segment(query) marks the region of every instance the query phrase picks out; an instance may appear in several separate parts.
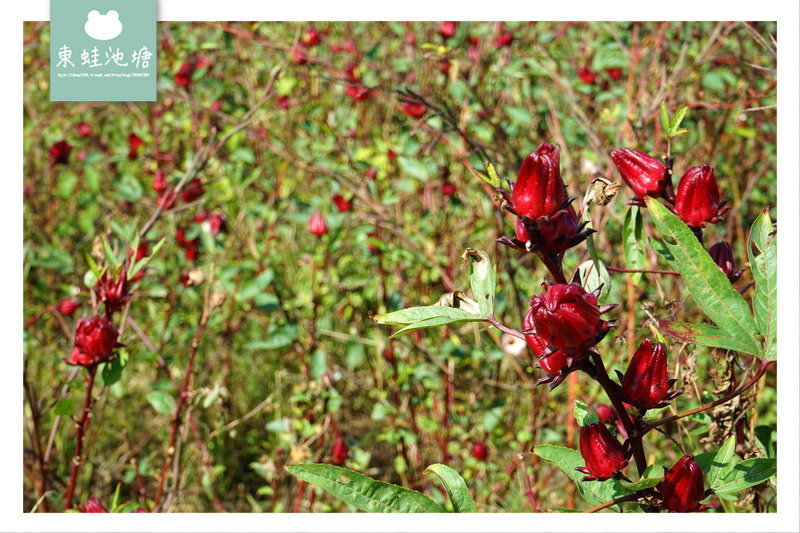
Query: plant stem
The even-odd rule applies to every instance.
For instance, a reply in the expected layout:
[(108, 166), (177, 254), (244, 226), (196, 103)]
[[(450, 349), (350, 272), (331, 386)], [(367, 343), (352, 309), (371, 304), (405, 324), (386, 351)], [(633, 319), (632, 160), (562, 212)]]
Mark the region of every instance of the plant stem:
[(729, 401), (742, 394), (752, 387), (766, 372), (770, 364), (776, 362), (768, 359), (761, 359), (759, 367), (753, 377), (745, 384), (720, 399), (710, 402), (694, 409), (690, 410), (655, 421), (645, 425), (640, 434), (643, 435), (647, 432), (660, 426), (673, 421), (705, 411)]
[(567, 281), (563, 274), (560, 260), (554, 255), (543, 252), (537, 253), (542, 262), (554, 278), (554, 282), (566, 284)]
[(72, 467), (66, 495), (65, 510), (70, 509), (74, 492), (77, 476), (82, 460), (81, 454), (83, 437), (88, 429), (92, 403), (92, 397), (91, 395), (97, 369), (97, 364), (88, 368), (89, 374), (86, 381), (86, 390), (83, 409), (80, 420), (77, 425), (76, 442), (75, 451), (72, 462)]
[(593, 513), (620, 503), (638, 500), (641, 496), (637, 493), (633, 493), (635, 494), (630, 494), (616, 498), (613, 500), (606, 502), (588, 510), (584, 513)]
[(643, 473), (647, 466), (641, 438), (642, 434), (638, 434), (634, 426), (634, 424), (621, 399), (614, 384), (609, 377), (601, 357), (597, 352), (591, 352), (591, 356), (594, 362), (596, 371), (596, 378), (606, 393), (625, 429), (628, 434), (628, 439), (631, 446), (639, 475)]
[(525, 340), (525, 336), (522, 332), (507, 327), (499, 323), (493, 314), (487, 317), (486, 320), (492, 325), (496, 328), (503, 332), (515, 337)]

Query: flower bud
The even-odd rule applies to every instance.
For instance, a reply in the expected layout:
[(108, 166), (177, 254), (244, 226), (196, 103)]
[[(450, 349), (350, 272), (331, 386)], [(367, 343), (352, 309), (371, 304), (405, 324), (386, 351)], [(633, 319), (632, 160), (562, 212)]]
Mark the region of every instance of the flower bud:
[(118, 331), (105, 319), (98, 316), (93, 316), (86, 318), (82, 318), (77, 322), (74, 345), (70, 353), (69, 363), (74, 365), (89, 366), (109, 360), (113, 355), (113, 351), (117, 346)]
[(441, 23), (438, 29), (438, 32), (443, 39), (448, 39), (454, 36), (458, 23), (454, 21), (446, 21)]
[(664, 406), (666, 402), (678, 395), (674, 393), (669, 393), (669, 388), (675, 382), (668, 379), (668, 373), (665, 347), (663, 343), (645, 339), (635, 353), (629, 364), (625, 374), (621, 379), (621, 384), (623, 399), (628, 403), (642, 410)]
[(72, 149), (71, 145), (66, 140), (62, 140), (55, 143), (48, 148), (50, 159), (50, 165), (52, 166), (58, 164), (67, 164), (68, 162), (69, 155)]
[(93, 289), (99, 300), (105, 304), (108, 313), (113, 313), (120, 309), (127, 303), (130, 298), (127, 274), (127, 268), (123, 267), (118, 273), (116, 277), (112, 278), (110, 273), (107, 269), (97, 281)]
[(57, 309), (61, 314), (65, 316), (69, 316), (73, 314), (76, 309), (80, 306), (80, 302), (73, 300), (69, 299), (65, 299), (57, 304)]
[(308, 230), (314, 235), (320, 237), (326, 234), (328, 230), (326, 222), (322, 215), (319, 211), (314, 211), (311, 216), (309, 222), (308, 226)]
[(347, 460), (349, 456), (349, 449), (343, 437), (338, 435), (334, 443), (332, 453), (332, 460), (333, 464), (338, 466), (343, 464)]
[(629, 148), (611, 150), (611, 157), (626, 184), (633, 190), (636, 197), (641, 198), (648, 196), (665, 196), (670, 178), (666, 168), (660, 160), (640, 151)]
[(98, 498), (94, 497), (89, 497), (83, 505), (78, 508), (81, 513), (107, 513), (109, 512), (102, 504)]
[(731, 283), (733, 283), (739, 279), (743, 272), (740, 268), (738, 271), (735, 267), (731, 246), (727, 241), (721, 241), (712, 246), (709, 250), (709, 254), (715, 263), (728, 278)]
[(705, 510), (707, 506), (701, 506), (699, 502), (705, 497), (703, 474), (702, 470), (691, 454), (687, 454), (678, 461), (670, 470), (666, 472), (663, 479), (656, 487), (661, 496), (663, 509), (669, 512), (693, 512)]
[(475, 441), (472, 445), (470, 453), (473, 458), (480, 461), (486, 461), (488, 454), (488, 447), (485, 443), (480, 441)]
[(627, 465), (630, 456), (619, 442), (602, 423), (594, 423), (580, 428), (580, 452), (587, 466), (575, 469), (588, 475), (582, 481), (598, 480), (602, 481), (613, 477), (623, 468)]
[(691, 167), (681, 178), (675, 200), (674, 210), (678, 217), (691, 227), (702, 227), (707, 223), (721, 221), (721, 215), (728, 209), (724, 207), (724, 202), (720, 202), (720, 195), (713, 168), (707, 165)]
[(595, 295), (587, 292), (579, 285), (575, 283), (569, 284), (549, 284), (544, 294), (533, 296), (530, 301), (532, 318), (538, 336), (542, 337), (547, 343), (557, 348), (576, 348), (593, 341), (594, 337), (603, 330), (604, 323), (600, 318), (601, 310), (598, 306)]
[(560, 174), (560, 164), (559, 147), (545, 143), (540, 146), (535, 153), (529, 155), (523, 163), (516, 182), (513, 187), (510, 204), (513, 211), (520, 216), (535, 218), (552, 215), (566, 203), (568, 199), (563, 181)]

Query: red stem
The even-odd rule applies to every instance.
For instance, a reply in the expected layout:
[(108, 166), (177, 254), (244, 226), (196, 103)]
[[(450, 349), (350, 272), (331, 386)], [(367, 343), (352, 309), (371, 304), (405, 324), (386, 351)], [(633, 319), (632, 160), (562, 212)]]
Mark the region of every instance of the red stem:
[(88, 428), (92, 403), (92, 398), (91, 394), (97, 369), (97, 364), (88, 368), (89, 373), (86, 383), (86, 392), (81, 417), (77, 425), (76, 442), (75, 451), (72, 462), (72, 467), (66, 495), (65, 510), (70, 510), (77, 477), (82, 460), (81, 456), (83, 436)]

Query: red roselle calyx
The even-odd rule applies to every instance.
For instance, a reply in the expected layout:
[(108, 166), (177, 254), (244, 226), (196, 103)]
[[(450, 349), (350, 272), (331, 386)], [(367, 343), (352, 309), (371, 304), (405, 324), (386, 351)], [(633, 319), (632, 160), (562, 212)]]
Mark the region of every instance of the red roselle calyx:
[(48, 148), (51, 166), (58, 164), (67, 164), (68, 162), (69, 155), (72, 149), (71, 145), (66, 140), (62, 140), (55, 143)]
[(56, 308), (58, 312), (65, 316), (69, 316), (73, 314), (76, 309), (80, 306), (80, 302), (73, 300), (69, 299), (65, 299), (57, 304)]
[(413, 118), (418, 119), (422, 117), (425, 113), (428, 107), (421, 103), (409, 102), (405, 102), (402, 107), (403, 113)]
[(624, 148), (611, 150), (611, 157), (626, 184), (633, 190), (636, 198), (640, 200), (646, 196), (661, 197), (670, 200), (672, 196), (671, 185), (671, 176), (667, 169), (660, 160), (645, 153), (631, 148)]
[(523, 320), (523, 329), (529, 347), (537, 358), (539, 367), (546, 371), (549, 375), (558, 376), (564, 367), (568, 365), (567, 357), (564, 350), (553, 350), (549, 348), (546, 340), (535, 334), (535, 325), (533, 319), (533, 310), (531, 309), (526, 314)]
[(743, 272), (742, 269), (735, 269), (735, 267), (731, 245), (726, 241), (721, 241), (712, 246), (708, 252), (712, 259), (726, 276), (732, 284), (739, 279)]
[(703, 473), (701, 468), (691, 454), (687, 454), (678, 461), (670, 470), (666, 472), (663, 479), (656, 488), (662, 499), (662, 508), (668, 512), (695, 512), (707, 510), (711, 506), (700, 505), (700, 501), (706, 496), (704, 488)]
[(525, 159), (521, 168), (516, 182), (513, 187), (509, 204), (512, 211), (518, 215), (534, 219), (554, 214), (557, 210), (562, 209), (568, 201), (565, 186), (560, 174), (560, 156), (558, 146), (544, 143)]
[(127, 267), (124, 265), (113, 279), (110, 273), (107, 269), (96, 283), (93, 289), (98, 298), (106, 307), (106, 312), (107, 316), (121, 309), (130, 299), (130, 289), (127, 274)]
[(622, 468), (626, 466), (630, 458), (630, 453), (610, 432), (603, 423), (594, 423), (580, 428), (580, 452), (587, 466), (575, 469), (588, 475), (582, 481), (590, 481), (594, 480), (601, 481), (617, 476)]
[(311, 216), (309, 221), (308, 228), (309, 232), (316, 236), (320, 237), (326, 234), (328, 230), (326, 222), (322, 214), (318, 211), (314, 211)]
[(438, 29), (438, 32), (443, 39), (448, 39), (454, 36), (458, 23), (454, 21), (446, 21), (441, 23)]
[(682, 177), (679, 183), (674, 205), (674, 210), (677, 216), (689, 226), (695, 228), (702, 228), (707, 223), (712, 223), (720, 221), (722, 216), (730, 207), (725, 205), (725, 201), (720, 201), (720, 195), (713, 168), (706, 164), (690, 168)]
[(663, 343), (645, 339), (635, 353), (629, 364), (624, 376), (621, 376), (621, 390), (624, 401), (642, 410), (663, 407), (682, 392), (680, 391), (668, 392), (676, 380), (668, 380), (666, 349)]
[(546, 284), (545, 294), (533, 296), (530, 301), (532, 318), (537, 334), (555, 348), (575, 349), (593, 344), (599, 340), (598, 336), (605, 334), (610, 327), (609, 323), (600, 319), (600, 315), (614, 306), (598, 306), (596, 293), (588, 293), (577, 283)]
[(480, 461), (485, 461), (488, 456), (488, 447), (485, 443), (480, 441), (475, 441), (472, 445), (470, 453), (473, 458)]
[(66, 361), (70, 364), (88, 367), (111, 360), (114, 356), (114, 349), (119, 346), (117, 341), (118, 333), (114, 326), (105, 319), (98, 316), (93, 316), (86, 318), (82, 318), (77, 322), (74, 345), (70, 353), (70, 358)]
[(102, 504), (98, 498), (94, 497), (89, 497), (83, 505), (78, 508), (81, 513), (107, 513), (109, 512)]
[(339, 212), (349, 212), (352, 208), (351, 202), (345, 199), (342, 195), (337, 193), (332, 196), (332, 200), (336, 207)]
[(349, 456), (349, 449), (343, 437), (338, 435), (334, 443), (332, 453), (332, 463), (338, 466), (341, 465), (346, 461)]

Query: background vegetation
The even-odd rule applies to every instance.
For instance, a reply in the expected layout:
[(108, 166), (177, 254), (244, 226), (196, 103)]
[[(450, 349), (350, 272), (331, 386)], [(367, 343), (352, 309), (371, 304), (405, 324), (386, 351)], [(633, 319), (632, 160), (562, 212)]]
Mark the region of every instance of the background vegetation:
[[(102, 373), (77, 492), (78, 502), (95, 495), (107, 506), (132, 512), (155, 494), (194, 337), (200, 341), (160, 511), (349, 511), (348, 506), (290, 476), (282, 466), (300, 462), (332, 462), (333, 443), (340, 434), (350, 450), (344, 466), (446, 500), (437, 485), (421, 473), (430, 463), (449, 463), (466, 478), (480, 511), (528, 512), (537, 509), (586, 507), (567, 478), (528, 450), (547, 442), (577, 448), (574, 401), (603, 401), (602, 391), (576, 374), (552, 392), (534, 385), (540, 374), (527, 350), (515, 355), (496, 330), (470, 325), (388, 338), (392, 331), (375, 325), (370, 316), (418, 304), (435, 303), (442, 293), (469, 287), (461, 256), (466, 247), (488, 250), (498, 267), (497, 319), (516, 328), (547, 271), (536, 260), (493, 242), (514, 229), (491, 190), (476, 174), (490, 160), (500, 175), (514, 180), (522, 159), (544, 141), (560, 145), (562, 175), (579, 202), (595, 177), (620, 181), (608, 152), (623, 145), (656, 154), (665, 153), (658, 106), (690, 108), (683, 124), (690, 132), (672, 140), (676, 174), (705, 161), (712, 165), (732, 211), (707, 234), (708, 243), (731, 240), (738, 266), (746, 264), (746, 230), (765, 207), (776, 217), (775, 23), (461, 23), (448, 41), (437, 34), (438, 23), (160, 23), (159, 98), (156, 103), (50, 103), (48, 93), (49, 25), (33, 22), (25, 26), (25, 239), (24, 260), (25, 510), (60, 510), (74, 448), (74, 417), (79, 417), (84, 375), (65, 365), (77, 317), (92, 314), (90, 263), (124, 258), (131, 241), (158, 209), (152, 178), (161, 170), (173, 186), (198, 161), (203, 194), (163, 212), (145, 236), (151, 247), (164, 238), (136, 288), (124, 322), (122, 363)], [(666, 426), (656, 459), (672, 465), (682, 454), (717, 449), (733, 429), (739, 432), (739, 455), (770, 454), (776, 417), (774, 373), (735, 404)], [(613, 272), (605, 303), (616, 303), (618, 326), (603, 342), (608, 367), (620, 369), (647, 334), (649, 317), (692, 320), (697, 310), (675, 276)], [(677, 405), (694, 406), (739, 381), (745, 363), (720, 351), (671, 343), (670, 360), (683, 392)], [(622, 227), (631, 193), (623, 187), (609, 205), (591, 208), (594, 244), (607, 266), (625, 268)], [(764, 483), (738, 502), (720, 502), (716, 511), (775, 511), (775, 487)], [(422, 120), (402, 112), (408, 89), (428, 103)], [(218, 234), (194, 219), (202, 212), (225, 215), (227, 228)], [(73, 147), (65, 164), (53, 164), (48, 148), (64, 139)], [(306, 229), (315, 209), (325, 216), (329, 233), (318, 238)], [(82, 303), (71, 317), (50, 309), (67, 296)], [(573, 249), (564, 260), (567, 273), (586, 259)], [(194, 258), (175, 238), (180, 228), (196, 250)], [(476, 441), (489, 445), (485, 461), (470, 454)], [(666, 268), (649, 250), (647, 268)], [(735, 287), (743, 290), (753, 278), (748, 270)], [(350, 206), (345, 211), (332, 200), (338, 193)]]

